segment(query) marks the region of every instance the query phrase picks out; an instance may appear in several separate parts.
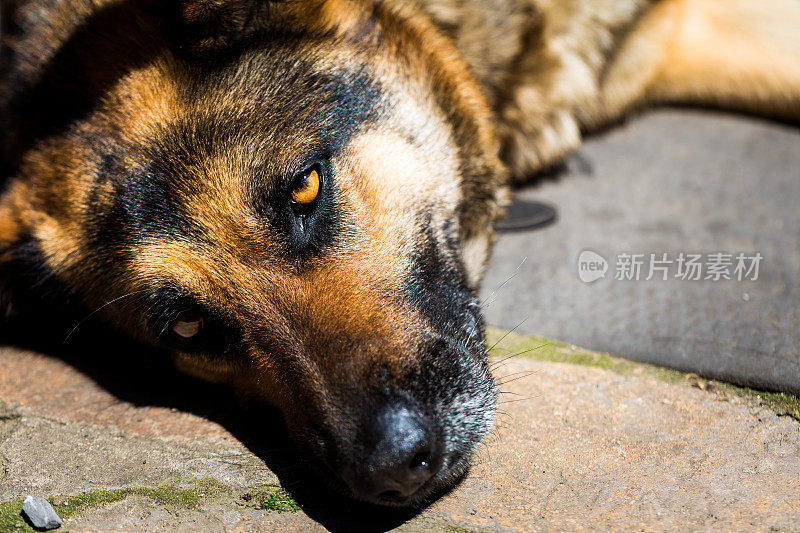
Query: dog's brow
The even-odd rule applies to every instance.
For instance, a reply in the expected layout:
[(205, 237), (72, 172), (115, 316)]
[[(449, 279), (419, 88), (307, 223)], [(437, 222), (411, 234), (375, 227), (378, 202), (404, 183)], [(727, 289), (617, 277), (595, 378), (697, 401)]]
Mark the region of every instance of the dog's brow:
[(191, 295), (188, 291), (182, 290), (176, 286), (164, 286), (156, 289), (150, 289), (144, 297), (147, 313), (147, 320), (152, 326), (161, 330), (167, 327), (183, 313), (198, 310), (202, 310), (210, 314), (207, 304), (201, 303), (200, 299)]

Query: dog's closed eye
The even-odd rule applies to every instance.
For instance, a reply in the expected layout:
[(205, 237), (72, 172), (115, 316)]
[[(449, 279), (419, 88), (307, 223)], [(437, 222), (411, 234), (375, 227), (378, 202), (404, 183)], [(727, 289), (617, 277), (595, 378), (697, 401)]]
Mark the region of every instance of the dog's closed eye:
[(186, 314), (175, 321), (172, 326), (172, 331), (181, 338), (188, 339), (195, 337), (202, 331), (204, 324), (203, 318), (199, 315), (195, 314)]
[(159, 328), (161, 332), (159, 338), (165, 345), (185, 353), (202, 354), (206, 356), (217, 355), (224, 355), (235, 345), (238, 339), (235, 327), (218, 316), (213, 315), (210, 311), (198, 306), (192, 307), (180, 306), (183, 311), (171, 315), (160, 323), (167, 324)]

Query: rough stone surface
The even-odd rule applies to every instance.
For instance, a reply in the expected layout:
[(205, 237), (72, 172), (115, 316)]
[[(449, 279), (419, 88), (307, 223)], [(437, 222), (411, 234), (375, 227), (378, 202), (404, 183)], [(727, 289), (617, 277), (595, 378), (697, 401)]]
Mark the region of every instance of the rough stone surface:
[(45, 499), (39, 496), (28, 495), (23, 502), (22, 511), (34, 527), (44, 530), (49, 530), (61, 527), (62, 522), (49, 502)]
[[(503, 386), (498, 425), (479, 452), (474, 469), (459, 487), (417, 515), (370, 510), (347, 504), (292, 474), (298, 465), (275, 451), (284, 448), (279, 422), (264, 416), (262, 431), (253, 431), (252, 412), (240, 417), (236, 403), (200, 384), (167, 374), (153, 383), (119, 383), (107, 377), (94, 376), (60, 359), (9, 348), (0, 350), (0, 451), (6, 471), (0, 478), (0, 503), (18, 501), (31, 492), (60, 503), (75, 495), (128, 487), (187, 487), (210, 478), (222, 488), (188, 506), (136, 494), (88, 507), (63, 520), (68, 531), (377, 531), (397, 528), (403, 531), (529, 531), (577, 529), (650, 530), (797, 530), (800, 520), (800, 424), (788, 416), (781, 417), (751, 401), (720, 392), (699, 390), (686, 383), (673, 384), (633, 373), (625, 377), (599, 368), (513, 359), (498, 365), (497, 374)], [(282, 482), (304, 510), (281, 513), (259, 508), (243, 498), (253, 485)]]

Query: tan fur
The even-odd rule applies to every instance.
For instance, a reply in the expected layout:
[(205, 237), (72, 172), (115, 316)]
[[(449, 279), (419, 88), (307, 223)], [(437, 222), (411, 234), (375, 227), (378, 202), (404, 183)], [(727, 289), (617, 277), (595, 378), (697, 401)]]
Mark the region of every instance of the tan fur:
[(771, 0), (763, 2), (714, 0), (500, 0), (484, 1), (427, 0), (422, 4), (442, 28), (451, 35), (482, 82), (499, 120), (498, 129), (503, 145), (503, 156), (517, 184), (527, 181), (539, 171), (560, 161), (580, 144), (582, 133), (609, 123), (644, 105), (666, 102), (704, 104), (756, 113), (788, 120), (800, 119), (800, 2), (793, 0)]
[[(280, 408), (295, 439), (315, 458), (336, 460), (339, 475), (358, 497), (378, 502), (421, 501), (455, 481), (466, 469), (472, 449), (493, 424), (496, 389), (488, 367), (477, 292), (510, 182), (522, 184), (578, 147), (585, 132), (614, 121), (642, 105), (664, 102), (708, 103), (791, 120), (800, 119), (800, 0), (217, 0), (0, 0), (4, 12), (0, 70), (0, 179), (0, 320), (39, 317), (51, 307), (71, 321), (88, 309), (127, 336), (169, 350), (179, 368), (209, 381), (223, 382)], [(375, 409), (390, 397), (392, 402), (411, 402), (442, 431), (454, 464), (434, 473), (424, 461), (427, 480), (420, 493), (400, 495), (391, 483), (364, 488), (359, 478), (372, 478), (372, 452), (360, 429), (371, 426)], [(324, 175), (317, 203), (302, 211), (290, 193), (311, 168)], [(178, 326), (189, 321), (198, 327), (188, 338)], [(429, 442), (425, 457), (437, 459)]]
[(674, 0), (664, 8), (672, 11), (671, 15), (675, 20), (675, 34), (667, 49), (661, 66), (646, 98), (651, 101), (693, 102), (726, 107), (789, 120), (800, 120), (800, 2), (793, 0), (773, 0), (769, 2), (753, 2), (742, 0), (724, 2), (707, 0), (689, 2)]
[[(496, 156), (499, 151), (512, 172), (512, 180), (520, 184), (578, 147), (583, 132), (616, 120), (639, 105), (669, 101), (715, 104), (790, 119), (800, 118), (800, 1), (780, 0), (756, 3), (739, 0), (425, 0), (418, 1), (319, 0), (272, 5), (257, 4), (251, 13), (244, 3), (185, 0), (179, 10), (188, 30), (212, 21), (215, 33), (187, 37), (187, 50), (199, 54), (224, 46), (266, 24), (283, 24), (335, 36), (341, 44), (318, 53), (320, 72), (367, 62), (391, 91), (393, 117), (400, 130), (361, 137), (350, 146), (350, 157), (341, 162), (350, 208), (371, 232), (362, 243), (371, 268), (399, 273), (406, 268), (398, 258), (413, 252), (410, 213), (423, 207), (434, 213), (459, 212), (464, 260), (473, 286), (479, 283), (493, 238), (492, 225), (507, 197), (503, 184), (509, 177)], [(0, 203), (0, 243), (12, 243), (24, 232), (36, 238), (56, 275), (95, 298), (85, 303), (92, 305), (119, 295), (81, 272), (92, 262), (85, 246), (84, 210), (89, 202), (111, 201), (111, 190), (92, 189), (93, 167), (86, 148), (72, 137), (44, 139), (20, 157), (19, 175)], [(98, 82), (113, 80), (94, 114), (73, 126), (73, 133), (120, 135), (132, 146), (156, 136), (165, 125), (182, 118), (203, 116), (207, 109), (232, 116), (255, 104), (234, 78), (218, 99), (186, 107), (179, 94), (189, 77), (166, 43), (156, 40), (142, 47), (149, 56), (118, 78), (111, 64), (97, 74)], [(226, 154), (209, 154), (201, 168), (185, 169), (193, 175), (204, 175), (203, 187), (184, 202), (187, 210), (216, 244), (245, 269), (268, 256), (270, 237), (243, 214), (249, 212), (237, 164), (253, 146), (231, 146)], [(131, 9), (119, 1), (64, 0), (39, 31), (5, 44), (23, 59), (21, 73), (33, 76), (75, 32), (79, 17), (106, 10)], [(290, 161), (302, 151), (303, 132), (297, 130), (278, 157)], [(440, 104), (457, 111), (457, 125), (446, 135), (451, 118), (443, 115)], [(16, 14), (20, 20), (36, 20), (35, 3)], [(422, 148), (408, 149), (402, 135), (414, 134)], [(182, 263), (176, 257), (163, 265), (149, 264), (154, 272)], [(448, 221), (434, 217), (432, 226), (436, 232)], [(139, 23), (144, 30), (158, 23), (145, 17)], [(395, 66), (403, 63), (407, 76), (399, 80)], [(114, 56), (132, 53), (123, 42)], [(200, 273), (204, 265), (187, 260)]]

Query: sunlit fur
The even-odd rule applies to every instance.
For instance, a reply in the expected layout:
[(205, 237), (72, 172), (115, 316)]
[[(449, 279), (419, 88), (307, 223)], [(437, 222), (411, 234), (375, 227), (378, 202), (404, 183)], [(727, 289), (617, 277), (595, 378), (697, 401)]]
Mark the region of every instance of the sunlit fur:
[[(476, 295), (494, 237), (492, 228), (508, 198), (508, 184), (525, 182), (578, 146), (585, 131), (608, 124), (642, 105), (671, 101), (724, 106), (788, 120), (800, 119), (800, 4), (792, 0), (428, 0), (417, 2), (398, 0), (3, 0), (0, 76), (0, 311), (4, 325), (16, 328), (49, 312), (55, 337), (74, 332), (88, 312), (122, 334), (170, 353), (177, 368), (279, 407), (300, 451), (335, 470), (349, 457), (364, 455), (363, 422), (382, 402), (409, 401), (436, 422), (436, 432), (446, 448), (446, 465), (405, 503), (416, 504), (454, 483), (466, 470), (477, 444), (493, 424), (497, 391), (486, 361), (481, 312)], [(320, 173), (319, 190), (307, 212), (299, 212), (291, 199), (296, 178), (311, 167)], [(202, 316), (203, 330), (190, 338), (174, 338), (175, 323), (186, 317)]]

